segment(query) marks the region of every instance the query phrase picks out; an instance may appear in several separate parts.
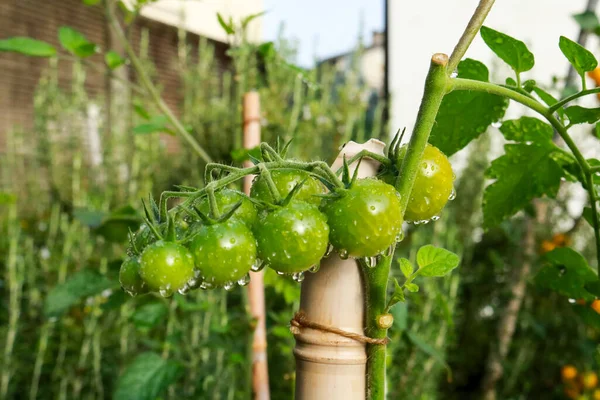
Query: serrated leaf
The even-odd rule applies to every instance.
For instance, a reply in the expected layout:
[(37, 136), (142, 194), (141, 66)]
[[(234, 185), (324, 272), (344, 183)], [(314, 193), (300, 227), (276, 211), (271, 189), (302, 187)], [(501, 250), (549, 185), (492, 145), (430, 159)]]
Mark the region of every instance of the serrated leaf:
[(105, 54), (105, 61), (107, 66), (111, 69), (115, 69), (124, 64), (125, 64), (126, 60), (120, 56), (117, 52), (114, 51), (110, 51)]
[(486, 44), (492, 51), (512, 68), (517, 74), (523, 72), (528, 71), (533, 68), (535, 62), (533, 54), (528, 49), (524, 42), (521, 41), (485, 26), (482, 26), (480, 32), (481, 36)]
[(578, 14), (573, 15), (573, 17), (577, 23), (583, 30), (592, 31), (596, 30), (600, 25), (597, 15), (592, 11), (585, 11), (585, 12)]
[(548, 124), (536, 118), (524, 116), (516, 120), (504, 121), (500, 128), (500, 131), (507, 140), (519, 142), (531, 142), (542, 143), (544, 142), (551, 143), (553, 135), (553, 128)]
[(168, 386), (174, 382), (180, 374), (182, 370), (180, 365), (173, 361), (164, 359), (155, 353), (148, 352), (138, 355), (134, 360), (124, 371), (118, 380), (113, 399), (118, 400), (154, 400), (166, 390)]
[(488, 228), (495, 226), (528, 205), (532, 199), (546, 195), (550, 197), (555, 197), (560, 185), (560, 181), (563, 174), (562, 169), (550, 155), (554, 151), (553, 147), (546, 144), (506, 144), (505, 149), (505, 154), (492, 162), (490, 167), (486, 172), (487, 176), (498, 180), (485, 188), (483, 201), (484, 221), (484, 226)]
[(408, 259), (404, 258), (401, 258), (397, 261), (399, 261), (400, 268), (404, 276), (407, 278), (412, 274), (414, 270), (414, 266), (412, 264)]
[(70, 27), (64, 26), (59, 28), (58, 37), (61, 44), (65, 49), (76, 56), (83, 58), (88, 57), (94, 54), (99, 50), (96, 44), (92, 43), (81, 33)]
[(534, 281), (538, 286), (556, 291), (560, 294), (571, 298), (591, 300), (595, 297), (585, 289), (585, 285), (598, 280), (596, 273), (592, 270), (583, 256), (569, 247), (555, 249), (545, 254), (544, 259), (547, 263), (535, 276)]
[(228, 35), (234, 34), (235, 32), (230, 20), (230, 23), (227, 23), (223, 17), (220, 13), (217, 13), (217, 18), (219, 23), (224, 30)]
[(593, 54), (582, 46), (575, 42), (563, 36), (561, 36), (559, 40), (559, 45), (560, 49), (567, 59), (583, 79), (585, 72), (594, 70), (597, 67), (598, 63)]
[(40, 57), (50, 57), (56, 55), (56, 48), (45, 42), (27, 37), (12, 37), (0, 40), (0, 52), (13, 52), (29, 56)]
[(160, 301), (156, 301), (148, 303), (136, 308), (131, 318), (132, 321), (136, 327), (148, 329), (152, 328), (161, 322), (166, 316), (168, 312), (168, 309), (164, 302)]
[(445, 249), (436, 247), (432, 245), (425, 245), (418, 250), (416, 260), (419, 267), (418, 271), (421, 276), (438, 277), (443, 276), (447, 274), (459, 265), (460, 258), (455, 254)]
[(569, 119), (570, 124), (595, 123), (600, 120), (600, 108), (586, 108), (579, 106), (570, 106), (565, 109), (565, 113)]
[(389, 300), (387, 305), (388, 309), (390, 308), (399, 302), (405, 302), (405, 298), (404, 291), (403, 287), (399, 285), (398, 281), (394, 277), (393, 282), (394, 280), (394, 291)]
[(107, 278), (95, 271), (88, 269), (83, 269), (70, 276), (65, 282), (54, 287), (48, 294), (45, 300), (44, 307), (44, 315), (49, 318), (58, 317), (70, 309), (73, 305), (87, 297), (96, 295), (116, 285)]
[(413, 283), (409, 283), (404, 285), (407, 290), (412, 293), (418, 292), (419, 290), (419, 286)]
[[(503, 117), (508, 106), (508, 100), (502, 97), (486, 93), (473, 91), (455, 91), (445, 95), (440, 107), (430, 137), (429, 142), (440, 149), (444, 153), (449, 156), (468, 145), (471, 141), (486, 131), (489, 126)], [(489, 74), (487, 67), (479, 61), (469, 59), (465, 59), (458, 64), (458, 78), (471, 79), (487, 82)]]

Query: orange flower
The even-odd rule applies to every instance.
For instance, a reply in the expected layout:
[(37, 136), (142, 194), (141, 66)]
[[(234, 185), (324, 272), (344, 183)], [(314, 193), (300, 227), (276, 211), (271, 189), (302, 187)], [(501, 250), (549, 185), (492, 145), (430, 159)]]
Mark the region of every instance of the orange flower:
[(592, 79), (595, 83), (597, 87), (600, 86), (600, 67), (598, 67), (592, 71), (590, 71), (587, 73), (588, 77)]
[(583, 375), (582, 380), (583, 386), (587, 389), (592, 389), (596, 387), (598, 383), (598, 377), (596, 373), (594, 372), (588, 372)]
[(570, 244), (570, 238), (566, 235), (563, 233), (558, 233), (554, 235), (552, 239), (552, 243), (557, 247), (562, 247), (566, 246)]
[(540, 252), (543, 254), (551, 251), (555, 249), (556, 245), (552, 242), (551, 241), (543, 240), (540, 247)]
[(599, 314), (600, 314), (600, 300), (597, 299), (593, 301), (590, 306), (591, 306), (591, 308)]
[(570, 381), (574, 379), (577, 376), (578, 372), (576, 368), (572, 365), (566, 365), (562, 367), (561, 374), (563, 381)]

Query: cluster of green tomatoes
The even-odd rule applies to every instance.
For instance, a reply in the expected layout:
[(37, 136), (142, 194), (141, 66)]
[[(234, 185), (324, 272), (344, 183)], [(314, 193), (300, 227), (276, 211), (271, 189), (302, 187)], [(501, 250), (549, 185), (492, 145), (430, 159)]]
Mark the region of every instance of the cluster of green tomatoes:
[[(402, 215), (400, 197), (393, 184), (400, 171), (404, 147), (395, 149), (389, 163), (384, 163), (379, 177), (358, 179), (356, 173), (350, 178), (347, 164), (337, 185), (308, 169), (279, 167), (271, 169), (262, 168), (254, 180), (249, 196), (225, 186), (219, 188), (219, 179), (210, 183), (200, 196), (172, 209), (164, 216), (154, 202), (146, 212), (145, 222), (137, 233), (131, 235), (128, 256), (121, 266), (120, 281), (124, 290), (132, 295), (150, 292), (157, 292), (166, 297), (177, 291), (183, 294), (194, 288), (209, 289), (220, 287), (228, 289), (249, 283), (249, 272), (269, 267), (281, 275), (288, 275), (301, 282), (306, 271), (317, 272), (321, 260), (334, 248), (341, 258), (364, 258), (368, 267), (376, 264), (375, 257), (393, 248), (402, 237)], [(408, 221), (418, 223), (436, 219), (449, 198), (453, 197), (453, 173), (447, 158), (435, 147), (427, 145), (404, 218)], [(256, 160), (257, 165), (264, 167), (267, 163)]]

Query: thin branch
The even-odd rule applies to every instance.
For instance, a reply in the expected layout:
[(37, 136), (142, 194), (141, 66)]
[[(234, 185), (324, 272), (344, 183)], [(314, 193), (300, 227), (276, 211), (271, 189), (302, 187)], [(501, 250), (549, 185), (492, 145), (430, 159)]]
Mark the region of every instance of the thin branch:
[(577, 99), (578, 98), (591, 94), (600, 93), (600, 87), (592, 89), (590, 89), (581, 91), (561, 100), (549, 107), (549, 111), (553, 113), (554, 112), (562, 107), (568, 103)]
[(495, 0), (480, 0), (480, 2), (463, 33), (459, 41), (455, 47), (449, 59), (447, 69), (449, 75), (454, 71), (465, 54), (468, 48), (474, 39), (491, 9), (494, 4)]

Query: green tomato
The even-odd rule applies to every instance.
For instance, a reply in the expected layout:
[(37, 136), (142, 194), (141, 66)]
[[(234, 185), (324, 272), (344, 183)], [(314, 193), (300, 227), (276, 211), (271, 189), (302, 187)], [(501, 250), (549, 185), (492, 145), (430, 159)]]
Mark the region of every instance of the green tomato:
[(127, 257), (122, 264), (119, 273), (119, 279), (122, 289), (132, 296), (149, 292), (147, 286), (139, 273), (141, 265), (138, 257)]
[(140, 270), (140, 275), (145, 282), (150, 290), (159, 291), (164, 295), (169, 295), (178, 290), (183, 289), (194, 276), (194, 262), (192, 254), (188, 249), (177, 243), (160, 240), (146, 247), (141, 256), (140, 261), (141, 265)]
[[(417, 173), (404, 217), (408, 221), (415, 222), (422, 221), (426, 221), (437, 218), (448, 201), (452, 196), (454, 175), (451, 164), (446, 156), (437, 148), (429, 144), (427, 144)], [(405, 147), (401, 150), (397, 164), (398, 170), (401, 165), (406, 149)]]
[[(253, 226), (257, 219), (257, 212), (252, 202), (243, 194), (235, 190), (227, 189), (223, 189), (216, 193), (215, 196), (220, 212), (224, 213), (241, 200), (242, 202), (241, 206), (234, 212), (233, 216), (243, 222), (249, 227)], [(209, 215), (209, 203), (208, 198), (204, 198), (197, 206), (200, 211), (206, 215)]]
[[(319, 195), (324, 193), (324, 187), (321, 182), (311, 176), (306, 171), (292, 170), (270, 170), (271, 176), (280, 195), (283, 199), (292, 191), (295, 186), (306, 179), (305, 183), (294, 196), (294, 200), (298, 200), (308, 202), (312, 204), (319, 205), (321, 201), (320, 197), (314, 195)], [(251, 189), (250, 196), (255, 199), (270, 203), (274, 202), (266, 182), (258, 175), (254, 181)]]
[(269, 267), (281, 273), (290, 274), (302, 272), (319, 263), (327, 251), (329, 231), (326, 218), (315, 205), (300, 201), (293, 201), (287, 205), (265, 213), (260, 218), (254, 229), (254, 233), (257, 241), (259, 258), (265, 261)]
[(236, 219), (230, 219), (226, 221), (211, 225), (200, 225), (194, 232), (195, 236), (191, 243), (190, 249), (194, 257), (196, 266), (203, 278), (203, 283), (206, 287), (225, 286), (226, 289), (233, 286), (235, 282), (244, 279), (256, 261), (256, 243), (251, 231), (244, 223)]
[(395, 243), (400, 232), (402, 224), (400, 198), (394, 187), (374, 178), (357, 179), (349, 189), (342, 192), (340, 197), (335, 197), (325, 201), (323, 207), (330, 229), (330, 240), (332, 244), (339, 252), (341, 257), (372, 257), (381, 253)]

